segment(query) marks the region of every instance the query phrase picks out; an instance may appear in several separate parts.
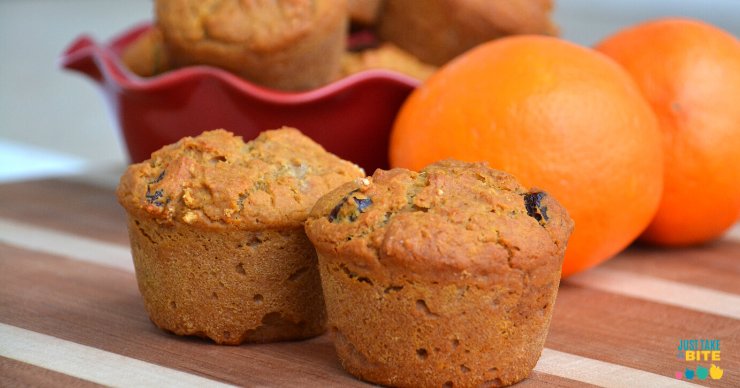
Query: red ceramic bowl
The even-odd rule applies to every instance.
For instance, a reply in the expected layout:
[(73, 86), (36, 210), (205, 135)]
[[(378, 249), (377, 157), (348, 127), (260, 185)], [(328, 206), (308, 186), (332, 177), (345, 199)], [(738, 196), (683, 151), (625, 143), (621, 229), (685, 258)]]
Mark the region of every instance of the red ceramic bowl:
[(256, 137), (260, 131), (285, 126), (295, 127), (325, 147), (328, 151), (360, 165), (370, 174), (377, 168), (387, 168), (389, 135), (395, 117), (402, 103), (419, 82), (402, 74), (383, 70), (371, 70), (356, 74), (317, 89), (305, 92), (281, 92), (258, 86), (225, 71), (207, 66), (194, 66), (171, 71), (152, 78), (142, 78), (129, 71), (121, 62), (120, 55), (123, 49), (152, 26), (143, 24), (122, 33), (107, 44), (99, 44), (89, 37), (84, 35), (76, 39), (61, 56), (61, 64), (65, 69), (78, 71), (90, 77), (100, 86), (116, 122), (123, 135), (131, 160), (137, 162), (148, 159), (152, 152), (185, 136), (195, 136), (206, 130), (223, 128), (243, 136), (245, 141)]

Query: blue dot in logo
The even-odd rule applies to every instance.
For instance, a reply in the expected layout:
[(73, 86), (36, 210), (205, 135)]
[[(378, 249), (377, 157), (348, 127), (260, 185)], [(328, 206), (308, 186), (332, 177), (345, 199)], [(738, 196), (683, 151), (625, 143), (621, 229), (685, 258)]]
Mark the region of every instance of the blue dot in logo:
[(688, 380), (692, 380), (694, 377), (695, 373), (693, 369), (686, 368), (684, 374), (685, 378)]

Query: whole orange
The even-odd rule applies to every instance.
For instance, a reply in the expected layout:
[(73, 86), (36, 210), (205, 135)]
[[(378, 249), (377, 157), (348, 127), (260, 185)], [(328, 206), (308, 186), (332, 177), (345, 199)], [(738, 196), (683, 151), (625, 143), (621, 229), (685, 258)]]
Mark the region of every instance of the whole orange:
[(418, 169), (439, 159), (452, 158), (468, 161), (488, 161), (491, 166), (514, 174), (524, 185), (539, 187), (554, 195), (566, 208), (575, 222), (575, 229), (568, 244), (563, 270), (565, 276), (593, 266), (611, 257), (626, 247), (643, 231), (654, 215), (662, 190), (662, 170), (661, 137), (655, 115), (631, 78), (618, 64), (598, 52), (554, 38), (539, 36), (518, 36), (500, 39), (482, 45), (464, 54), (441, 69), (411, 94), (401, 109), (391, 135), (390, 158), (391, 166)]
[(657, 114), (663, 135), (665, 168), (663, 197), (655, 217), (641, 238), (646, 241), (663, 245), (686, 245), (704, 242), (720, 235), (737, 221), (740, 211), (740, 42), (733, 36), (715, 27), (701, 22), (682, 19), (665, 19), (649, 22), (621, 31), (597, 45), (597, 49), (619, 62), (633, 77)]

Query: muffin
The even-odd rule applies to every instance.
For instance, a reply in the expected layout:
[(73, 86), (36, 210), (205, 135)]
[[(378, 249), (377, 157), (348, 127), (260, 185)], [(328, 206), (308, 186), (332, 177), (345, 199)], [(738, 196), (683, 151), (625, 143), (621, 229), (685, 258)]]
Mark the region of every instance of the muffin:
[(164, 45), (162, 34), (158, 28), (153, 27), (140, 35), (129, 45), (122, 52), (122, 60), (126, 67), (135, 74), (144, 77), (149, 77), (154, 76), (169, 70), (171, 66), (168, 53)]
[(342, 184), (364, 174), (360, 168), (329, 153), (295, 129), (284, 129), (263, 132), (257, 139), (245, 144), (241, 138), (223, 130), (210, 131), (193, 138), (188, 137), (154, 152), (150, 160), (130, 166), (122, 177), (117, 190), (118, 200), (128, 213), (128, 227), (137, 280), (146, 310), (155, 325), (174, 334), (207, 337), (220, 344), (233, 344), (306, 338), (321, 334), (325, 329), (325, 312), (315, 252), (303, 229), (303, 223), (316, 200), (322, 195)]
[(347, 52), (344, 57), (342, 63), (342, 77), (350, 75), (359, 72), (372, 69), (384, 69), (398, 72), (423, 81), (436, 71), (436, 67), (421, 62), (416, 58), (405, 51), (389, 43), (385, 43), (375, 48), (370, 48), (357, 52)]
[(514, 0), (502, 1), (480, 0), (429, 0), (421, 2), (416, 0), (393, 0), (385, 3), (378, 21), (378, 34), (383, 39), (389, 41), (416, 56), (422, 61), (434, 65), (442, 65), (458, 55), (483, 42), (508, 35), (519, 34), (543, 34), (554, 35), (558, 31), (550, 19), (553, 4), (552, 0)]
[(340, 68), (341, 57), (346, 45), (348, 14), (346, 1), (322, 0), (292, 0), (270, 1), (232, 0), (221, 1), (211, 0), (156, 0), (155, 5), (156, 22), (163, 33), (165, 43), (175, 66), (210, 65), (225, 69), (260, 85), (283, 90), (306, 90), (326, 84), (336, 78)]
[(358, 24), (367, 26), (372, 25), (376, 22), (378, 15), (383, 4), (383, 0), (348, 0), (348, 10), (350, 21), (354, 24)]
[(306, 223), (307, 235), (317, 249), (330, 330), (344, 369), (363, 380), (391, 386), (498, 386), (512, 384), (527, 377), (535, 365), (543, 348), (558, 288), (562, 261), (573, 224), (566, 211), (554, 198), (539, 190), (526, 191), (511, 175), (489, 168), (485, 165), (443, 160), (417, 173), (403, 169), (377, 170), (371, 178), (358, 179), (343, 185), (321, 198), (311, 212)]

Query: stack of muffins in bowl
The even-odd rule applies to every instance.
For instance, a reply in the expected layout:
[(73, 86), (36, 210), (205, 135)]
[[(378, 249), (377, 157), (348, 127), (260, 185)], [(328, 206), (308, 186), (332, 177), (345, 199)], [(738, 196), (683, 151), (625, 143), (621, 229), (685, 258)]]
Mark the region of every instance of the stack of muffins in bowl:
[(67, 69), (83, 73), (98, 84), (133, 162), (144, 161), (153, 152), (186, 136), (196, 136), (205, 129), (228, 128), (248, 140), (255, 138), (261, 131), (286, 125), (295, 127), (336, 155), (355, 162), (369, 171), (388, 167), (387, 154), (389, 133), (398, 110), (409, 93), (440, 66), (474, 45), (505, 35), (529, 33), (554, 34), (556, 30), (550, 20), (552, 0), (518, 0), (490, 2), (486, 0), (299, 0), (259, 1), (237, 0), (155, 0), (151, 21), (127, 30), (103, 45), (83, 34), (62, 53), (61, 64)]
[(355, 73), (375, 68), (388, 69), (422, 80), (432, 74), (437, 66), (443, 65), (458, 55), (482, 42), (508, 35), (530, 33), (555, 35), (557, 30), (550, 20), (552, 0), (516, 0), (504, 2), (491, 2), (483, 0), (434, 0), (422, 2), (414, 0), (306, 0), (270, 2), (197, 0), (156, 0), (155, 5), (155, 22), (153, 28), (143, 34), (123, 52), (124, 63), (136, 74), (147, 77), (175, 69), (196, 65), (207, 65), (226, 70), (257, 84), (278, 90), (299, 91), (314, 89)]

